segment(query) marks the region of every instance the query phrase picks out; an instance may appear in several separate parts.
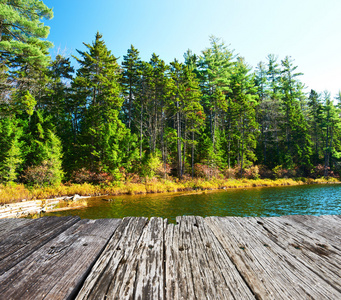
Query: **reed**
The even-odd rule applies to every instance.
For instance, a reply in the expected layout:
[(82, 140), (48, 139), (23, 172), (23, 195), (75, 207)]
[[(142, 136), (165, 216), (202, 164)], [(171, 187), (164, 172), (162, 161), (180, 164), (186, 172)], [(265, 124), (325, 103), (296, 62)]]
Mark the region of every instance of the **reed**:
[(155, 178), (142, 183), (122, 182), (114, 182), (98, 185), (88, 183), (78, 184), (71, 184), (36, 188), (26, 187), (22, 184), (14, 184), (0, 185), (0, 204), (18, 202), (24, 199), (28, 200), (41, 199), (47, 199), (78, 194), (82, 196), (116, 195), (125, 194), (136, 195), (134, 194), (156, 193), (177, 192), (182, 191), (213, 190), (217, 189), (238, 188), (265, 187), (309, 184), (340, 183), (339, 179), (333, 178), (317, 178), (319, 179), (303, 178), (289, 179), (283, 178), (274, 180), (268, 179), (232, 179), (212, 178), (208, 180), (201, 178), (187, 179), (183, 180), (173, 179), (157, 179)]

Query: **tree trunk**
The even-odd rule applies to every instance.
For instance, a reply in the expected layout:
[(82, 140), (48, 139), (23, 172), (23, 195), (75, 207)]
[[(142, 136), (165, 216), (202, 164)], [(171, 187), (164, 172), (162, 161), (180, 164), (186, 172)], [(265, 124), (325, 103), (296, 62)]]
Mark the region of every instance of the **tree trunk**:
[(178, 176), (181, 180), (182, 174), (182, 159), (181, 154), (182, 156), (181, 149), (181, 127), (180, 116), (179, 107), (179, 103), (177, 100), (176, 104), (177, 108), (176, 118), (177, 136), (177, 155), (178, 165), (177, 170)]
[(328, 150), (329, 142), (329, 126), (327, 126), (327, 131), (326, 142), (325, 159), (324, 172), (324, 176), (327, 177), (328, 175), (329, 159), (329, 148)]
[(240, 175), (242, 178), (243, 174), (243, 164), (244, 148), (244, 120), (242, 120), (242, 139), (241, 154), (241, 158), (240, 171)]
[(192, 150), (191, 157), (192, 163), (191, 161), (192, 171), (192, 180), (194, 177), (194, 131), (192, 131)]
[(186, 119), (185, 118), (184, 131), (184, 142), (182, 162), (182, 171), (181, 175), (182, 177), (185, 172), (185, 164), (186, 152), (187, 146), (186, 139), (187, 133), (187, 129), (186, 125), (187, 125)]
[(140, 161), (142, 158), (142, 144), (143, 134), (142, 130), (143, 114), (143, 103), (141, 103), (140, 121)]

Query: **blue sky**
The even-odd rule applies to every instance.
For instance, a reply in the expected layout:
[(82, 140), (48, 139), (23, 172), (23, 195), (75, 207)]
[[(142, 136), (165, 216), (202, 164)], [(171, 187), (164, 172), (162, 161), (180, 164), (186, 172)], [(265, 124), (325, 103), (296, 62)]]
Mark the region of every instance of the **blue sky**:
[(266, 61), (266, 56), (271, 53), (277, 55), (282, 60), (287, 54), (294, 59), (299, 71), (305, 74), (300, 78), (307, 86), (307, 93), (312, 88), (319, 92), (326, 90), (330, 91), (333, 98), (341, 88), (341, 0), (335, 0), (142, 0), (42, 0), (46, 5), (54, 9), (54, 18), (44, 23), (52, 28), (48, 39), (56, 45), (51, 51), (52, 55), (60, 53), (77, 55), (76, 49), (86, 50), (82, 43), (91, 43), (97, 31), (101, 32), (108, 47), (116, 57), (123, 57), (132, 43), (139, 51), (142, 59), (148, 61), (153, 51), (168, 63), (175, 58), (183, 62), (183, 54), (188, 48), (197, 54), (209, 46), (209, 35), (222, 38), (232, 51), (244, 57), (249, 64), (254, 67), (261, 61)]

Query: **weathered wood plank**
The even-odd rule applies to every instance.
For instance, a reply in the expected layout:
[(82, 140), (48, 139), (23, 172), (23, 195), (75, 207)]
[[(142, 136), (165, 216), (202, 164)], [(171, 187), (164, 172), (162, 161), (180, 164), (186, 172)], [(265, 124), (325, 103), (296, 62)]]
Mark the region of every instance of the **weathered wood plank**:
[[(98, 260), (86, 280), (76, 299), (108, 299), (107, 297), (110, 292), (113, 299), (127, 299), (127, 295), (123, 294), (121, 298), (121, 293), (124, 293), (126, 288), (128, 293), (135, 292), (130, 290), (130, 280), (127, 285), (123, 280), (126, 274), (128, 277), (130, 273), (125, 273), (128, 267), (127, 261), (131, 258), (132, 253), (136, 250), (136, 247), (145, 227), (149, 220), (145, 218), (124, 218), (122, 222), (111, 239)], [(119, 289), (119, 291), (114, 294), (111, 289)], [(135, 274), (131, 274), (131, 277), (135, 278)], [(117, 285), (112, 284), (117, 281)], [(116, 276), (120, 273), (120, 277)]]
[(166, 244), (166, 299), (256, 299), (221, 246), (201, 217), (189, 217), (177, 217), (177, 225), (170, 224), (167, 229), (165, 240)]
[(8, 271), (0, 276), (0, 294), (3, 299), (60, 299), (73, 298), (78, 291), (96, 260), (121, 221), (117, 219), (105, 219), (101, 220), (81, 220), (52, 240), (47, 243)]
[(4, 237), (0, 241), (0, 275), (7, 271), (21, 261), (62, 232), (80, 220), (78, 217), (45, 217), (34, 220), (28, 224), (30, 226), (22, 226), (12, 230)]
[(341, 293), (332, 287), (290, 254), (283, 249), (256, 227), (252, 227), (247, 224), (243, 218), (223, 218), (209, 217), (204, 220), (212, 230), (236, 266), (240, 273), (258, 298), (265, 299), (300, 299), (304, 298), (323, 299), (341, 299)]
[(144, 229), (140, 238), (134, 250), (125, 262), (126, 266), (118, 268), (114, 279), (109, 286), (107, 296), (108, 299), (164, 299), (164, 267), (163, 246), (164, 244), (163, 219), (159, 218), (151, 218), (147, 225)]
[(29, 219), (18, 219), (12, 218), (14, 219), (0, 219), (0, 242), (10, 231), (22, 226), (26, 226), (33, 220)]
[(242, 220), (251, 231), (254, 227), (262, 232), (266, 236), (267, 236), (284, 250), (292, 255), (313, 272), (331, 285), (341, 293), (341, 276), (340, 272), (341, 260), (341, 253), (331, 245), (328, 240), (320, 236), (311, 234), (310, 232), (301, 227), (288, 224), (284, 218), (246, 218)]
[(166, 299), (181, 299), (182, 296), (184, 300), (185, 299), (193, 299), (195, 294), (193, 281), (191, 276), (186, 276), (187, 274), (191, 274), (191, 267), (187, 258), (185, 255), (180, 255), (182, 251), (188, 250), (188, 245), (185, 244), (180, 233), (180, 226), (176, 226), (173, 224), (169, 224), (166, 228), (165, 235), (165, 265), (166, 291)]
[[(320, 236), (330, 240), (333, 246), (341, 251), (340, 223), (337, 217), (333, 216), (329, 216), (325, 217), (321, 216), (320, 217), (316, 216), (302, 215), (291, 215), (287, 216), (283, 216), (279, 218), (285, 219), (287, 223), (294, 224), (312, 233), (312, 234)], [(335, 238), (330, 239), (331, 235)]]

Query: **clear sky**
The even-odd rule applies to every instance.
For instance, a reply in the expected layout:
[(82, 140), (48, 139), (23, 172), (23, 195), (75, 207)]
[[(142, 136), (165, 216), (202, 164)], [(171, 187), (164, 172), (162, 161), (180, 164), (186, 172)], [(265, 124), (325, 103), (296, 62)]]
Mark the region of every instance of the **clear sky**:
[(76, 49), (86, 50), (82, 43), (92, 43), (97, 31), (101, 33), (108, 47), (116, 57), (123, 58), (131, 44), (140, 51), (140, 57), (148, 62), (153, 51), (168, 63), (176, 58), (182, 62), (184, 53), (188, 48), (197, 54), (209, 46), (209, 35), (222, 38), (227, 45), (254, 67), (261, 61), (266, 61), (267, 54), (275, 54), (282, 60), (287, 54), (294, 59), (299, 71), (305, 74), (300, 79), (307, 87), (307, 92), (313, 89), (319, 92), (326, 90), (331, 92), (333, 98), (341, 88), (341, 0), (95, 0), (42, 0), (48, 7), (53, 8), (54, 18), (44, 23), (52, 28), (48, 39), (56, 45), (51, 52), (53, 56), (58, 52), (76, 55)]

